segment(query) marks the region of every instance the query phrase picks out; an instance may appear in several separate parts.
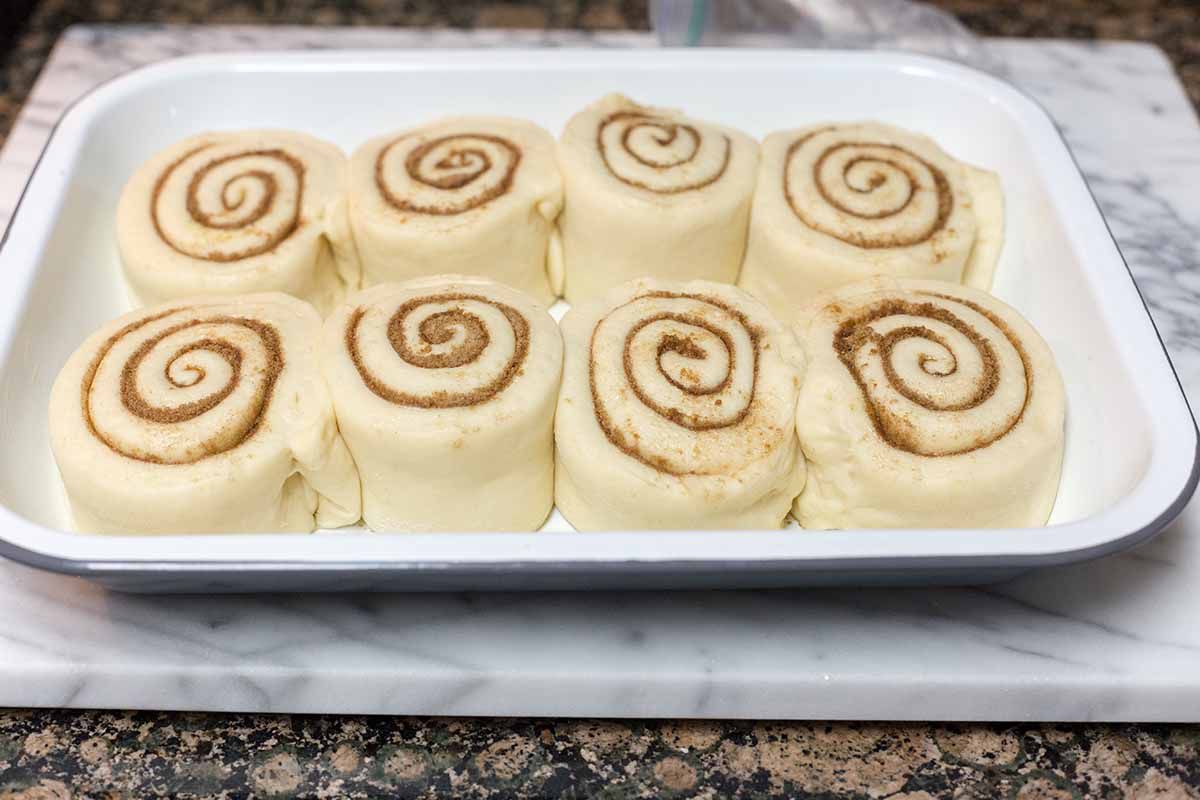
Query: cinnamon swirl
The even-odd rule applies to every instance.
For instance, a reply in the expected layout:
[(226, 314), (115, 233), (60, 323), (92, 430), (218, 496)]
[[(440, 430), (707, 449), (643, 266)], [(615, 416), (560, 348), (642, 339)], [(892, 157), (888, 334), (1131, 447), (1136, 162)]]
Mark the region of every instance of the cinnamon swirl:
[(620, 283), (644, 275), (676, 280), (703, 279), (733, 283), (742, 260), (758, 158), (758, 144), (742, 132), (692, 119), (677, 111), (643, 106), (614, 93), (576, 114), (567, 124), (557, 149), (568, 202), (559, 221), (565, 297), (572, 303), (587, 300)]
[(352, 240), (362, 260), (365, 285), (444, 273), (458, 273), (488, 277), (528, 293), (546, 305), (554, 299), (546, 269), (550, 235), (562, 205), (562, 185), (554, 158), (554, 141), (546, 131), (527, 121), (494, 117), (457, 117), (443, 119), (415, 129), (381, 136), (361, 145), (351, 157), (343, 238)]
[(764, 142), (747, 249), (738, 285), (767, 303), (782, 319), (791, 319), (797, 305), (823, 291), (875, 276), (934, 278), (988, 290), (1003, 238), (1003, 198), (997, 176), (954, 159), (926, 137), (880, 123), (865, 122), (848, 124), (825, 124), (771, 134)]
[(1050, 347), (1016, 311), (984, 291), (933, 280), (876, 278), (822, 295), (802, 311), (795, 329), (809, 357), (809, 371), (798, 402), (798, 435), (809, 465), (809, 481), (794, 507), (801, 525), (816, 528), (893, 527), (999, 527), (1044, 525), (1057, 493), (1064, 443), (1065, 394)]
[(546, 520), (553, 502), (553, 419), (562, 366), (562, 337), (547, 311), (527, 295), (487, 279), (463, 276), (438, 276), (394, 284), (381, 284), (354, 295), (325, 322), (321, 365), (332, 392), (340, 427), (361, 471), (364, 519), (370, 528), (383, 531), (515, 531), (536, 529)]
[(567, 355), (555, 426), (557, 462), (555, 499), (561, 512), (576, 528), (592, 530), (614, 529), (779, 528), (804, 480), (804, 467), (795, 434), (795, 408), (804, 362), (795, 337), (759, 303), (733, 286), (706, 281), (672, 282), (642, 278), (616, 287), (595, 300), (576, 306), (561, 320)]
[(51, 444), (79, 531), (130, 534), (297, 531), (351, 524), (359, 519), (360, 499), (357, 472), (337, 429), (331, 401), (316, 367), (320, 318), (310, 305), (278, 292), (228, 298), (192, 298), (143, 309), (116, 319), (88, 338), (63, 367), (52, 389), (49, 412)]
[(325, 312), (341, 299), (345, 284), (358, 285), (358, 266), (353, 251), (331, 243), (328, 233), (335, 202), (343, 189), (345, 157), (338, 147), (304, 134), (284, 131), (253, 131), (208, 133), (189, 138), (156, 154), (135, 172), (123, 190), (117, 213), (117, 238), (126, 276), (136, 300), (144, 305), (193, 296), (225, 296), (258, 291), (280, 291), (310, 302)]

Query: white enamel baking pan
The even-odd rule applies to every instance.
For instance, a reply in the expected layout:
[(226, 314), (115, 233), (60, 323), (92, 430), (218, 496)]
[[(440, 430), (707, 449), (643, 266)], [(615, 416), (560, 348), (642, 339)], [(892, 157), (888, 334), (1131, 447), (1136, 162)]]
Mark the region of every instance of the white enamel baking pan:
[[(1094, 558), (1132, 546), (1155, 534), (1179, 513), (1197, 485), (1197, 433), (1187, 403), (1135, 285), (1077, 168), (1051, 120), (1031, 99), (997, 79), (939, 60), (907, 54), (767, 51), (427, 51), (213, 55), (175, 60), (133, 72), (92, 92), (63, 115), (29, 183), (0, 251), (0, 553), (20, 562), (132, 591), (423, 590), (987, 582), (1043, 566)], [(876, 118), (929, 133), (957, 156), (1000, 172), (1007, 200), (1007, 237), (994, 291), (1030, 319), (1050, 343), (1062, 370), (1070, 402), (1062, 485), (1049, 528), (1004, 530), (669, 532), (576, 533), (556, 514), (541, 533), (373, 534), (362, 531), (267, 535), (104, 537), (69, 534), (65, 500), (48, 445), (46, 407), (51, 381), (69, 354), (96, 327), (127, 309), (113, 232), (114, 209), (123, 181), (146, 156), (177, 139), (208, 128), (277, 127), (305, 130), (350, 149), (369, 136), (449, 113), (494, 113), (528, 117), (557, 133), (571, 112), (612, 89), (741, 127), (755, 135), (829, 119)]]

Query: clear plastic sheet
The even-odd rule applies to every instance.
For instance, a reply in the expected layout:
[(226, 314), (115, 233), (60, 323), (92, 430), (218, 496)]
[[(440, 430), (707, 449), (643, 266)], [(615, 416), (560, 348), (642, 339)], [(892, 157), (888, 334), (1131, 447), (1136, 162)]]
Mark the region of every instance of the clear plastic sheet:
[(989, 56), (985, 43), (964, 27), (953, 15), (913, 0), (651, 0), (651, 22), (663, 46), (726, 46), (909, 50), (947, 58), (993, 72), (1001, 71), (998, 62)]

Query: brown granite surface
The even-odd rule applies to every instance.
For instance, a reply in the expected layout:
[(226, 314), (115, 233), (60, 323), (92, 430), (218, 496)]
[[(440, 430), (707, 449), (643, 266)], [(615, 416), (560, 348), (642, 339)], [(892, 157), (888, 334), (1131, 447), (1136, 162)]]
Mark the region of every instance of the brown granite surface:
[(0, 798), (55, 800), (70, 797), (453, 797), (754, 798), (790, 797), (915, 799), (937, 797), (1043, 800), (1089, 797), (1195, 798), (1200, 780), (1200, 730), (1151, 726), (1049, 726), (570, 721), (223, 715), (28, 711), (0, 715)]
[[(1200, 797), (1200, 729), (1194, 726), (1095, 726), (642, 722), (219, 715), (0, 710), (0, 799), (94, 797), (379, 797), (778, 797), (961, 798)], [(74, 22), (268, 23), (528, 27), (646, 28), (646, 0), (542, 0), (538, 2), (436, 2), (432, 0), (58, 0), (0, 0), (0, 39), (5, 45), (0, 76), (0, 136), (2, 140), (60, 30)], [(1194, 101), (1200, 102), (1200, 4), (1192, 0), (1062, 0), (1052, 3), (987, 0), (936, 0), (982, 35), (1151, 39), (1169, 52)]]

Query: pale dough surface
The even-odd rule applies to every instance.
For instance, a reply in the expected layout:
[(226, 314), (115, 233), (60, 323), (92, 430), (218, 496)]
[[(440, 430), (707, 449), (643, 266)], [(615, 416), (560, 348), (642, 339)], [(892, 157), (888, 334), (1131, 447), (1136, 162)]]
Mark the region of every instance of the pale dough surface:
[(1003, 243), (1004, 209), (1002, 189), (997, 175), (953, 159), (928, 137), (874, 121), (842, 124), (828, 123), (771, 134), (764, 140), (746, 253), (738, 285), (768, 304), (781, 319), (794, 319), (797, 307), (819, 293), (874, 276), (932, 278), (989, 289)]
[(280, 291), (307, 301), (324, 313), (341, 300), (347, 285), (358, 286), (358, 268), (354, 252), (332, 242), (329, 233), (344, 184), (345, 156), (336, 146), (302, 133), (273, 130), (204, 133), (179, 142), (154, 155), (134, 173), (124, 188), (117, 210), (117, 236), (124, 272), (136, 303), (151, 304), (192, 296), (229, 296), (251, 292)]
[(808, 482), (795, 504), (795, 516), (805, 528), (1024, 527), (1044, 525), (1057, 495), (1064, 446), (1065, 392), (1052, 352), (1039, 334), (1015, 310), (983, 291), (933, 280), (876, 278), (822, 295), (802, 310), (794, 328), (807, 353), (809, 368), (799, 399), (797, 428), (809, 469)]
[(451, 272), (490, 278), (525, 292), (547, 306), (554, 298), (546, 268), (549, 240), (563, 201), (562, 183), (555, 160), (553, 137), (542, 128), (523, 120), (496, 117), (475, 116), (445, 118), (412, 130), (382, 135), (361, 145), (351, 156), (347, 194), (337, 238), (356, 249), (363, 267), (363, 286)]
[(545, 308), (527, 295), (487, 279), (464, 276), (440, 276), (374, 286), (350, 297), (325, 323), (320, 365), (333, 395), (340, 427), (362, 475), (364, 521), (377, 531), (534, 531), (546, 520), (553, 503), (553, 421), (562, 368), (563, 347), (560, 332)]
[(231, 298), (191, 298), (140, 310), (114, 320), (88, 338), (64, 365), (53, 386), (49, 407), (50, 442), (67, 491), (76, 528), (84, 532), (138, 534), (301, 531), (352, 524), (360, 518), (360, 489), (355, 466), (338, 431), (331, 400), (316, 366), (321, 319), (310, 305), (277, 292)]
[(705, 281), (675, 282), (636, 278), (570, 310), (561, 323), (567, 352), (555, 430), (557, 454), (556, 501), (561, 512), (579, 530), (779, 528), (803, 484), (805, 472), (795, 433), (795, 406), (803, 374), (803, 357), (794, 336), (759, 303), (733, 286)]
[(573, 303), (590, 299), (618, 284), (641, 275), (671, 280), (705, 279), (729, 283), (736, 281), (745, 249), (749, 214), (758, 165), (758, 143), (738, 130), (692, 119), (679, 111), (639, 105), (622, 95), (607, 95), (570, 119), (559, 142), (558, 155), (566, 192), (566, 204), (559, 222), (561, 263), (554, 268), (562, 274), (564, 298)]

